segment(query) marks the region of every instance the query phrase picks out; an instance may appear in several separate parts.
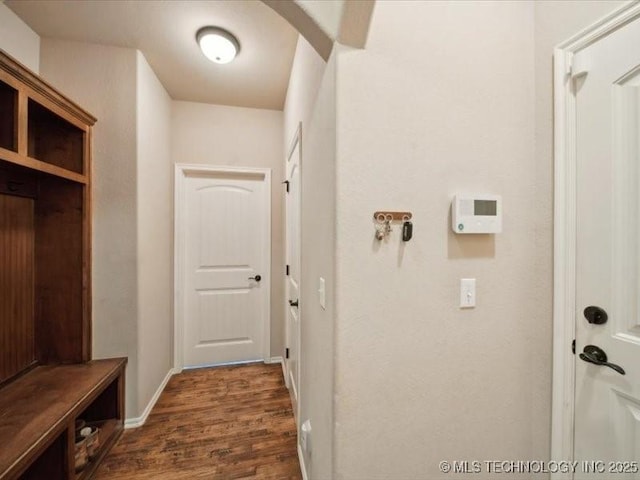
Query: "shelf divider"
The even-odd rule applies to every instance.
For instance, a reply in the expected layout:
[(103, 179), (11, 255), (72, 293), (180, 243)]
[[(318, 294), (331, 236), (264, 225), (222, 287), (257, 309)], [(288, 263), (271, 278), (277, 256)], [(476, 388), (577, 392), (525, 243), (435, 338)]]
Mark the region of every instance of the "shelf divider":
[(33, 170), (41, 172), (78, 183), (87, 185), (88, 181), (86, 176), (36, 159), (26, 156), (21, 155), (18, 153), (0, 147), (0, 159), (17, 165), (29, 168)]
[(19, 155), (26, 157), (28, 153), (28, 96), (25, 90), (19, 88), (18, 93), (18, 97), (16, 119), (16, 123), (15, 127), (17, 130), (17, 151)]

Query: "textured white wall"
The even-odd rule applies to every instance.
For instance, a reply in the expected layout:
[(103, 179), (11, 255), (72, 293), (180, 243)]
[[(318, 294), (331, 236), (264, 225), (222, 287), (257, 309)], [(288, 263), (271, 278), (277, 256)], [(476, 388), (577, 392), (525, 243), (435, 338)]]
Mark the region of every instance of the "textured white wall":
[(167, 374), (173, 367), (173, 208), (173, 167), (170, 148), (171, 128), (171, 99), (142, 54), (137, 51), (137, 220), (138, 244), (137, 248), (138, 288), (138, 414), (142, 413)]
[(284, 146), (286, 155), (296, 132), (299, 122), (308, 122), (312, 113), (318, 90), (321, 84), (326, 64), (304, 37), (299, 36), (288, 86), (284, 109)]
[(40, 54), (40, 37), (11, 10), (7, 7), (4, 3), (0, 2), (0, 48), (37, 74), (39, 72)]
[[(534, 221), (537, 214), (535, 182), (534, 133), (533, 2), (377, 2), (366, 51), (340, 49), (338, 56), (337, 264), (336, 405), (335, 479), (449, 478), (437, 470), (440, 459), (528, 459), (548, 457), (550, 382), (548, 366), (538, 361), (539, 347), (546, 348), (549, 338), (540, 339), (538, 331), (551, 321), (537, 315), (537, 301), (548, 280), (534, 275), (539, 252)], [(504, 232), (494, 236), (457, 236), (450, 229), (450, 201), (455, 192), (490, 192), (504, 196)], [(388, 242), (374, 241), (373, 211), (386, 209), (413, 211), (414, 239), (403, 245), (397, 225)], [(459, 310), (459, 279), (466, 277), (477, 278), (477, 308)], [(547, 409), (547, 415), (539, 415), (540, 406)]]
[[(300, 297), (301, 353), (300, 361), (301, 377), (299, 388), (300, 424), (310, 418), (312, 429), (312, 453), (305, 456), (305, 464), (311, 479), (328, 479), (332, 477), (333, 420), (333, 403), (335, 291), (335, 164), (336, 132), (335, 101), (335, 55), (330, 56), (327, 65), (304, 38), (300, 37), (297, 45), (284, 112), (285, 120), (285, 146), (287, 155), (298, 124), (302, 121), (301, 202), (301, 215), (302, 235), (301, 242), (302, 268)], [(320, 307), (318, 296), (319, 276), (326, 280), (326, 311)]]
[(171, 131), (171, 158), (174, 163), (205, 164), (211, 165), (272, 168), (272, 219), (271, 308), (271, 356), (282, 356), (284, 345), (284, 293), (283, 289), (284, 265), (283, 187), (281, 183), (284, 179), (283, 166), (283, 149), (282, 145), (283, 113), (279, 111), (223, 106), (178, 101), (173, 101), (172, 106)]
[(135, 50), (50, 39), (44, 38), (41, 45), (41, 76), (96, 116), (98, 120), (94, 128), (93, 165), (93, 358), (129, 356), (126, 378), (126, 417), (138, 417), (137, 391), (138, 387), (137, 330), (137, 236), (136, 191), (137, 187), (136, 156), (136, 73), (137, 63)]
[[(603, 16), (623, 2), (378, 2), (366, 51), (354, 51), (341, 47), (338, 53), (337, 265), (338, 275), (335, 478), (448, 478), (437, 471), (441, 459), (543, 459), (549, 456), (551, 359), (553, 158), (552, 153), (552, 47)], [(450, 232), (449, 201), (457, 191), (502, 193), (504, 202), (504, 232), (494, 237), (459, 237)], [(396, 230), (387, 244), (372, 242), (371, 212), (384, 208), (414, 211), (414, 240), (403, 246)], [(467, 311), (457, 309), (459, 278), (476, 277), (478, 282), (478, 307)]]

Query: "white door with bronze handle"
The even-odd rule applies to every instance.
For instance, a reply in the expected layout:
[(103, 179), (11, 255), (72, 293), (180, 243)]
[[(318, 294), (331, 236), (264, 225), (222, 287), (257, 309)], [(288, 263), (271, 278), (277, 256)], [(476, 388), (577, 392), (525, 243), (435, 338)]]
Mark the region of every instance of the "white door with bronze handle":
[(636, 20), (575, 54), (574, 65), (586, 65), (586, 71), (572, 79), (576, 98), (577, 154), (576, 184), (577, 194), (576, 280), (575, 407), (574, 455), (578, 465), (574, 478), (640, 478), (638, 467), (640, 460), (640, 21)]
[(181, 213), (184, 226), (183, 276), (184, 280), (184, 331), (183, 336), (184, 366), (189, 367), (258, 360), (264, 359), (269, 347), (267, 335), (269, 316), (269, 281), (265, 274), (268, 270), (269, 214), (268, 206), (270, 201), (267, 175), (253, 174), (243, 175), (237, 171), (226, 174), (189, 176), (185, 179), (184, 206)]

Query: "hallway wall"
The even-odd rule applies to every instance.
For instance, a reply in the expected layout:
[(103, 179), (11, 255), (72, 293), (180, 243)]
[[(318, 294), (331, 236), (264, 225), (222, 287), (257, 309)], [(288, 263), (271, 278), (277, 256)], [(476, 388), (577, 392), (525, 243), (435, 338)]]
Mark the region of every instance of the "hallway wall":
[[(553, 192), (551, 100), (551, 47), (616, 7), (619, 2), (399, 2), (377, 2), (367, 47), (363, 52), (339, 46), (337, 73), (337, 281), (334, 479), (449, 478), (437, 470), (440, 460), (546, 459), (550, 449), (552, 289), (552, 210)], [(457, 192), (502, 194), (504, 205), (504, 232), (489, 236), (462, 236), (451, 233), (450, 200)], [(377, 209), (411, 210), (414, 214), (414, 239), (405, 245), (400, 240), (397, 226), (388, 242), (374, 242), (371, 215)], [(477, 278), (477, 308), (459, 310), (459, 279)], [(492, 478), (486, 471), (476, 478)]]
[(136, 125), (137, 143), (137, 231), (138, 341), (139, 373), (138, 412), (143, 413), (156, 391), (173, 367), (173, 334), (174, 330), (173, 303), (174, 286), (173, 281), (173, 167), (170, 148), (171, 126), (171, 99), (141, 52), (137, 51), (136, 91), (137, 111)]
[[(539, 413), (550, 405), (549, 367), (537, 361), (539, 348), (547, 348), (549, 318), (544, 326), (535, 312), (545, 282), (534, 275), (538, 254), (533, 220), (536, 216), (534, 138), (533, 2), (404, 2), (377, 2), (366, 51), (341, 48), (338, 56), (337, 267), (338, 275), (335, 479), (448, 478), (437, 469), (440, 460), (529, 459), (548, 457), (548, 417)], [(504, 233), (493, 235), (455, 235), (450, 228), (450, 201), (456, 193), (501, 193), (504, 204)], [(413, 239), (404, 245), (397, 224), (388, 241), (374, 241), (373, 211), (386, 209), (413, 211)], [(460, 278), (477, 278), (477, 308), (463, 310), (458, 307)]]
[[(300, 319), (301, 341), (299, 399), (299, 424), (311, 420), (311, 452), (303, 452), (305, 468), (311, 479), (332, 479), (334, 418), (333, 411), (335, 297), (335, 275), (336, 167), (335, 163), (336, 141), (336, 57), (332, 54), (326, 64), (306, 40), (299, 36), (284, 111), (285, 123), (285, 157), (282, 162), (286, 161), (298, 125), (302, 122), (301, 131), (301, 260)], [(320, 276), (326, 281), (326, 310), (319, 306), (318, 290)]]

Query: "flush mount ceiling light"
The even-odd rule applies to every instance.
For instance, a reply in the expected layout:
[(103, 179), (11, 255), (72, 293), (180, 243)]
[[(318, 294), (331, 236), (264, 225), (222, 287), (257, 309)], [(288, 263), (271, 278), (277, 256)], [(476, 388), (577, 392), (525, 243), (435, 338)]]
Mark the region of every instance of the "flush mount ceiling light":
[(230, 32), (218, 27), (208, 26), (199, 29), (196, 35), (196, 39), (204, 55), (213, 62), (221, 64), (225, 64), (231, 62), (236, 56), (241, 48), (238, 41)]

